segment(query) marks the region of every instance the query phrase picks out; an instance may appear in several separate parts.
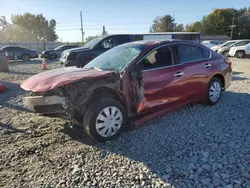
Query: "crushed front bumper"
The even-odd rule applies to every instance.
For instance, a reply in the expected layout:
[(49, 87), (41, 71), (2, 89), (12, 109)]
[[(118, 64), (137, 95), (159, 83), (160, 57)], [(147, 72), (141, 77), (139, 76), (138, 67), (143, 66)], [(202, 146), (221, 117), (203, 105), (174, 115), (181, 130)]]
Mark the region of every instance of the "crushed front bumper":
[(62, 97), (55, 95), (51, 95), (53, 96), (29, 96), (24, 98), (23, 101), (24, 105), (27, 106), (34, 108), (34, 109), (37, 113), (46, 114), (64, 113), (65, 112), (64, 110), (66, 107), (66, 101), (64, 97)]
[(51, 105), (60, 104), (64, 106), (65, 104), (66, 106), (65, 98), (57, 96), (58, 95), (54, 95), (52, 96), (32, 96), (26, 97), (23, 99), (24, 105), (32, 107), (38, 106)]

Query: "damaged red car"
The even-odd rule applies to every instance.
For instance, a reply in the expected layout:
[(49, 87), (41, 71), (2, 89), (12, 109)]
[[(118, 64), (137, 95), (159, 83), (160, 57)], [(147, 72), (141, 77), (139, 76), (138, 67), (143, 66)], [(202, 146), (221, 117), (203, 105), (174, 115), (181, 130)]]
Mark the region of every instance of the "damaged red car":
[(204, 46), (193, 42), (169, 40), (171, 41), (141, 41), (123, 44), (112, 49), (104, 53), (93, 60), (82, 68), (72, 67), (62, 68), (48, 71), (35, 75), (24, 81), (21, 85), (22, 88), (30, 92), (30, 96), (24, 98), (24, 104), (34, 107), (35, 111), (42, 114), (62, 113), (82, 124), (87, 134), (98, 141), (104, 141), (113, 139), (131, 126), (141, 125), (146, 121), (164, 114), (169, 111), (190, 103), (194, 103), (202, 101), (209, 105), (213, 105), (217, 103), (221, 97), (222, 91), (229, 87), (231, 83), (232, 74), (231, 61), (223, 56), (216, 53)]

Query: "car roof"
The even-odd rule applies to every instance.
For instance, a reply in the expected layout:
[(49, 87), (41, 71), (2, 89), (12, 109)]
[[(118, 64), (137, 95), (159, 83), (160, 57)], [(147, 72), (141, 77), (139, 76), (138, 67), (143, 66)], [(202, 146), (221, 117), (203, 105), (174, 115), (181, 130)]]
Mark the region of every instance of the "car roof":
[(135, 41), (123, 44), (124, 46), (129, 45), (144, 45), (149, 47), (150, 46), (155, 46), (165, 44), (176, 42), (181, 43), (185, 43), (196, 44), (200, 45), (199, 43), (190, 41), (183, 40), (173, 39), (165, 40), (167, 39), (164, 39), (160, 40), (145, 40)]
[(19, 47), (21, 46), (13, 45), (5, 45), (7, 46), (2, 46), (2, 48), (11, 47)]

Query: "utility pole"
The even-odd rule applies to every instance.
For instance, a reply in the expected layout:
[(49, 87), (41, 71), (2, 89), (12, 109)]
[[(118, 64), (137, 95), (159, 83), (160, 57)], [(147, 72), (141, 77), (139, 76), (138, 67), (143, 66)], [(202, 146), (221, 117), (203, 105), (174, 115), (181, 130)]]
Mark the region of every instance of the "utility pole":
[(105, 27), (104, 25), (103, 27), (102, 36), (104, 36), (106, 34)]
[(81, 31), (82, 39), (82, 43), (84, 43), (84, 37), (83, 26), (82, 15), (82, 11), (80, 11), (80, 15), (81, 25)]
[(237, 25), (234, 25), (235, 11), (234, 9), (233, 14), (232, 25), (228, 27), (232, 28), (231, 29), (231, 39), (233, 39), (233, 28)]

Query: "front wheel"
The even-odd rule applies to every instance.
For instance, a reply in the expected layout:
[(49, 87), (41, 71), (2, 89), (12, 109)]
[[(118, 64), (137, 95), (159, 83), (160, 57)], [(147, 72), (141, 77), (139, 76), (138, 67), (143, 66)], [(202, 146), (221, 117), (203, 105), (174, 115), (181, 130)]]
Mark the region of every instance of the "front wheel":
[(208, 85), (206, 99), (205, 98), (205, 103), (209, 105), (215, 105), (219, 100), (222, 94), (222, 84), (220, 80), (220, 79), (214, 77), (214, 78), (211, 79)]
[(84, 118), (84, 127), (85, 131), (89, 136), (98, 141), (105, 142), (103, 141), (111, 140), (117, 137), (118, 136), (125, 130), (127, 121), (127, 114), (122, 104), (116, 100), (115, 99), (107, 98), (103, 98), (89, 105), (89, 106), (85, 113)]

